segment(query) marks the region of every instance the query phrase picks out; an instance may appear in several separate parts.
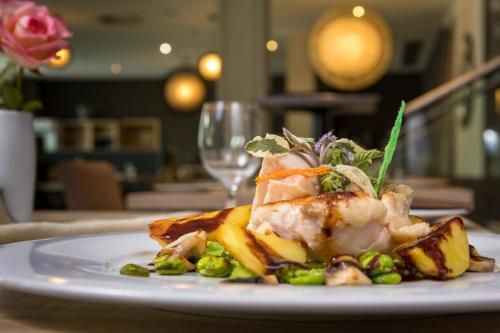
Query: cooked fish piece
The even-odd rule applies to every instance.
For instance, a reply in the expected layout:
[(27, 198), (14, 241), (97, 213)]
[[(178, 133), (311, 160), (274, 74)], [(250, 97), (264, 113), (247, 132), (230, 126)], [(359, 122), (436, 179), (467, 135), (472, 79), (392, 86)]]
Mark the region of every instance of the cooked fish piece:
[(333, 254), (339, 254), (346, 253), (357, 256), (364, 252), (371, 250), (381, 252), (386, 252), (390, 250), (391, 236), (386, 226), (379, 221), (370, 221), (360, 228), (348, 227), (336, 227), (331, 230), (331, 235), (327, 240), (327, 248), (326, 253)]
[(427, 223), (415, 223), (411, 220), (409, 215), (412, 196), (412, 189), (406, 185), (390, 185), (385, 190), (382, 196), (381, 200), (387, 209), (387, 214), (385, 218), (388, 229), (391, 236), (393, 244), (396, 245), (417, 240), (417, 239), (426, 235), (431, 231), (430, 225)]
[[(299, 175), (295, 175), (281, 180), (270, 180), (256, 185), (256, 191), (252, 207), (252, 212), (258, 207), (264, 204), (273, 202), (293, 199), (316, 195), (319, 193), (319, 185), (316, 178), (310, 178)], [(294, 152), (277, 157), (268, 158), (264, 158), (259, 176), (263, 176), (272, 172), (287, 169), (293, 169), (308, 168), (317, 166), (315, 161), (308, 155)]]
[(388, 252), (392, 248), (403, 243), (416, 240), (426, 235), (431, 231), (429, 224), (418, 219), (411, 219), (409, 215), (412, 191), (410, 187), (401, 185), (387, 187), (380, 200), (372, 197), (364, 192), (345, 192), (329, 193), (303, 198), (267, 203), (256, 208), (251, 216), (248, 228), (265, 234), (274, 233), (283, 238), (299, 240), (305, 243), (318, 255), (326, 258), (331, 255), (344, 254), (356, 255), (369, 250)]
[(297, 199), (268, 203), (256, 208), (252, 214), (248, 228), (263, 233), (274, 233), (283, 238), (298, 240), (304, 242), (321, 257), (327, 257), (334, 254), (345, 253), (356, 255), (366, 250), (375, 249), (383, 251), (388, 249), (390, 240), (385, 223), (385, 218), (387, 210), (382, 201), (371, 197), (363, 192), (337, 192)]

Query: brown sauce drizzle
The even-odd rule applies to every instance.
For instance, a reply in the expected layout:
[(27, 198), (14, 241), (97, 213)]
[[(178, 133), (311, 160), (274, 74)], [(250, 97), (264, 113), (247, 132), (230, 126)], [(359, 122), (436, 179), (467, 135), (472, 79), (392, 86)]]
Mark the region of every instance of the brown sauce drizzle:
[(323, 234), (326, 238), (330, 238), (331, 237), (333, 233), (331, 228), (322, 228), (321, 230)]
[[(353, 192), (334, 192), (332, 193), (323, 193), (317, 196), (319, 200), (324, 199), (326, 206), (327, 216), (325, 220), (328, 221), (332, 220), (335, 221), (339, 219), (340, 217), (337, 210), (339, 201), (346, 201), (357, 196), (357, 194)], [(329, 237), (328, 235), (325, 236)]]
[(379, 265), (379, 263), (380, 255), (376, 255), (370, 260), (365, 270), (369, 276), (375, 269), (377, 269)]
[(357, 197), (357, 192), (332, 192), (330, 193), (323, 193), (319, 195), (318, 196), (319, 199), (324, 198), (326, 198), (330, 200), (335, 201), (350, 199), (350, 198)]
[[(436, 265), (439, 276), (438, 278), (443, 279), (446, 274), (450, 272), (450, 269), (446, 266), (445, 257), (442, 251), (439, 247), (439, 244), (442, 239), (450, 236), (451, 232), (451, 228), (450, 221), (446, 221), (442, 226), (437, 225), (427, 237), (424, 236), (425, 242), (420, 242), (419, 246), (426, 255), (433, 260)], [(407, 263), (411, 263), (412, 261), (409, 255), (405, 253), (400, 254)], [(417, 271), (414, 267), (408, 265), (411, 271)], [(460, 219), (460, 225), (463, 230), (464, 228), (463, 223)]]
[(168, 243), (172, 242), (184, 235), (191, 232), (198, 231), (204, 231), (210, 233), (216, 230), (224, 221), (233, 209), (234, 208), (230, 208), (221, 211), (216, 215), (212, 217), (208, 218), (203, 218), (193, 219), (186, 222), (173, 223), (167, 230), (167, 231), (160, 236), (160, 238)]
[(440, 277), (444, 277), (449, 271), (445, 263), (445, 258), (443, 253), (439, 247), (439, 242), (440, 236), (434, 236), (427, 240), (426, 246), (421, 246), (421, 248), (427, 256), (433, 260), (436, 265)]
[(282, 257), (271, 248), (264, 243), (260, 241), (249, 231), (245, 230), (246, 238), (250, 241), (246, 244), (252, 249), (253, 254), (257, 256), (266, 265), (267, 273), (272, 273), (289, 264), (290, 263), (282, 259)]

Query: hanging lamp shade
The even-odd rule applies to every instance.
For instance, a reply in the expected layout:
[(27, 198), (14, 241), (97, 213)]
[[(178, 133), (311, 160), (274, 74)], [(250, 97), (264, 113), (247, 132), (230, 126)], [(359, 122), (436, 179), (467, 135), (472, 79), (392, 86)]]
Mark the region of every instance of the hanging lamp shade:
[(354, 91), (363, 89), (378, 81), (388, 70), (393, 54), (393, 44), (391, 32), (383, 19), (375, 11), (359, 6), (346, 8), (333, 9), (322, 15), (314, 25), (309, 37), (309, 56), (312, 67), (321, 80), (330, 86), (339, 90)]
[(216, 52), (210, 52), (212, 53), (207, 53), (203, 55), (200, 59), (198, 63), (198, 69), (199, 73), (205, 80), (210, 81), (215, 81), (221, 76), (222, 62), (221, 57)]
[(206, 96), (206, 89), (205, 84), (199, 76), (190, 72), (178, 72), (166, 80), (164, 87), (164, 96), (166, 101), (174, 110), (182, 112), (188, 112), (193, 111), (199, 107), (203, 102)]

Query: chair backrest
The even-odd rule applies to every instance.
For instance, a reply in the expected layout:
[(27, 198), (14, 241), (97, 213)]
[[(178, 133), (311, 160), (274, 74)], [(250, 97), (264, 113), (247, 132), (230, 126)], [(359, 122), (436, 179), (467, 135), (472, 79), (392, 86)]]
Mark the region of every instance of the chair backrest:
[(120, 186), (117, 182), (115, 172), (112, 165), (105, 161), (82, 161), (77, 160), (62, 162), (57, 168), (57, 174), (64, 186), (65, 201), (68, 209), (81, 210), (120, 210), (124, 209), (124, 205)]

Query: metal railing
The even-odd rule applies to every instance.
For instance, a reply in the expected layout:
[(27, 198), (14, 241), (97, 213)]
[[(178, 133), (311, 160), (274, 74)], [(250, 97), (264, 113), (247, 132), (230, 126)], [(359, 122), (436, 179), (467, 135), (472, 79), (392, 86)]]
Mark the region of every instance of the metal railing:
[(429, 107), (430, 107), (453, 94), (461, 89), (470, 85), (495, 73), (500, 70), (500, 56), (497, 56), (475, 69), (465, 73), (439, 86), (408, 102), (406, 109), (407, 116)]
[[(401, 136), (398, 146), (398, 150), (408, 150), (403, 154), (404, 159), (400, 161), (405, 174), (412, 174), (413, 165), (411, 161), (419, 160), (416, 151), (422, 152), (421, 147), (427, 145), (427, 152), (433, 156), (447, 154), (446, 164), (440, 163), (438, 169), (431, 165), (429, 169), (441, 171), (436, 174), (427, 174), (427, 176), (444, 176), (453, 178), (455, 174), (455, 160), (454, 155), (456, 144), (453, 134), (455, 130), (450, 123), (459, 119), (463, 127), (467, 127), (478, 108), (475, 102), (477, 97), (483, 101), (479, 109), (483, 109), (485, 118), (493, 119), (493, 126), (500, 126), (498, 115), (493, 111), (495, 104), (493, 91), (500, 87), (500, 55), (483, 64), (451, 80), (408, 102), (406, 110), (406, 126), (402, 129)], [(461, 110), (461, 118), (450, 117), (457, 109)], [(443, 147), (438, 140), (445, 140), (449, 144)], [(499, 165), (500, 159), (497, 155), (492, 157), (497, 161), (495, 165)], [(491, 175), (491, 171), (485, 170), (485, 176)], [(486, 155), (485, 159), (492, 159)], [(485, 149), (482, 146), (476, 149)], [(443, 170), (443, 165), (447, 165)]]

